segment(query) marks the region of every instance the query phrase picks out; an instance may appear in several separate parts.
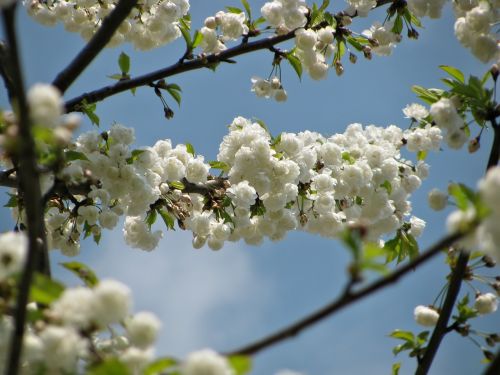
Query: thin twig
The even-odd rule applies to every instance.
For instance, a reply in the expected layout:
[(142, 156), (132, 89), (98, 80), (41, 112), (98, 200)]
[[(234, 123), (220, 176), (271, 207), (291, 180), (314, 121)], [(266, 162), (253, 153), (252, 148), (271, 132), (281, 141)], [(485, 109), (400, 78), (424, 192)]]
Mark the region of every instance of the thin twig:
[(225, 355), (253, 355), (278, 343), (296, 336), (302, 331), (308, 328), (357, 301), (397, 281), (402, 277), (446, 248), (465, 235), (465, 233), (446, 236), (406, 265), (400, 267), (387, 276), (383, 277), (376, 281), (356, 291), (345, 290), (338, 298), (307, 316), (265, 337), (250, 344), (229, 352)]
[[(97, 102), (114, 95), (135, 88), (148, 85), (152, 82), (186, 72), (212, 66), (238, 56), (255, 51), (268, 49), (275, 45), (294, 38), (295, 36), (295, 30), (286, 34), (258, 40), (253, 42), (244, 42), (234, 47), (213, 55), (201, 56), (189, 61), (181, 60), (171, 66), (131, 79), (119, 81), (118, 82), (84, 94), (69, 100), (65, 104), (65, 108), (67, 112), (78, 111), (81, 104), (84, 101), (89, 104)], [(393, 0), (378, 0), (375, 8), (394, 2)]]
[(68, 66), (59, 73), (52, 83), (56, 87), (63, 93), (67, 90), (70, 86), (87, 67), (92, 61), (102, 50), (111, 39), (113, 35), (123, 21), (128, 15), (133, 7), (137, 4), (137, 0), (120, 0), (113, 11), (104, 19), (101, 26), (92, 38), (71, 62)]
[(11, 6), (3, 9), (2, 14), (4, 30), (7, 40), (10, 62), (9, 66), (12, 80), (14, 101), (16, 105), (14, 109), (19, 122), (19, 146), (18, 150), (19, 170), (19, 189), (22, 194), (27, 221), (28, 252), (20, 282), (17, 299), (14, 328), (10, 344), (6, 374), (13, 375), (18, 374), (26, 319), (26, 308), (31, 284), (34, 272), (37, 268), (42, 271), (49, 272), (48, 255), (46, 249), (45, 233), (41, 200), (39, 177), (37, 169), (34, 142), (31, 131), (28, 106), (24, 91), (24, 86), (17, 40), (15, 18), (16, 3)]

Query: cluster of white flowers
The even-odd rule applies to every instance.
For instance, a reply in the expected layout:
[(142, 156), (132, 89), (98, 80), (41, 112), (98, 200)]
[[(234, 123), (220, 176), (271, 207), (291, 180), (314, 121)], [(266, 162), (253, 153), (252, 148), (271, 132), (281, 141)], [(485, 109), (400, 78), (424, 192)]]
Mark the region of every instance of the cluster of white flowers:
[(25, 257), (27, 250), (27, 240), (23, 232), (8, 232), (0, 234), (0, 282), (4, 281), (8, 277), (21, 271), (24, 265)]
[(434, 188), (428, 194), (428, 201), (429, 205), (433, 210), (438, 211), (442, 210), (447, 206), (448, 202), (448, 194), (439, 190), (440, 189)]
[(300, 29), (295, 32), (295, 46), (296, 44), (295, 54), (300, 60), (304, 68), (312, 79), (318, 80), (326, 78), (329, 66), (326, 59), (332, 56), (336, 50), (336, 46), (334, 43), (334, 34), (335, 30), (328, 26), (324, 28), (316, 31), (311, 29)]
[(431, 105), (430, 110), (430, 114), (434, 122), (441, 130), (445, 131), (445, 141), (450, 148), (459, 149), (467, 142), (468, 136), (464, 130), (465, 125), (464, 120), (457, 111), (457, 108), (453, 99), (445, 98), (443, 97), (437, 102)]
[(500, 57), (500, 47), (497, 40), (497, 36), (490, 30), (497, 24), (500, 19), (499, 8), (500, 10), (500, 1), (475, 0), (473, 1), (458, 1), (454, 2), (457, 19), (455, 23), (455, 34), (457, 38), (464, 47), (469, 48), (474, 56), (485, 63)]
[[(124, 42), (130, 42), (137, 48), (141, 50), (147, 50), (167, 44), (181, 36), (178, 25), (179, 19), (188, 14), (190, 4), (187, 0), (165, 0), (153, 1), (149, 0), (140, 3), (134, 7), (126, 19), (120, 26), (107, 46), (116, 46)], [(103, 19), (116, 7), (117, 0), (100, 1), (88, 0), (57, 1), (25, 0), (25, 5), (30, 15), (37, 21), (45, 25), (54, 25), (58, 22), (62, 23), (67, 31), (80, 33), (85, 40), (89, 40), (95, 33), (102, 23)]]
[[(447, 0), (407, 0), (407, 4), (410, 11), (418, 17), (422, 17), (427, 16), (431, 18), (436, 19), (441, 17), (443, 7)], [(464, 1), (469, 2), (469, 0)]]
[(377, 1), (375, 0), (346, 0), (350, 7), (346, 10), (348, 14), (355, 14), (361, 17), (366, 17), (371, 9), (372, 9), (377, 5)]
[(391, 55), (393, 49), (401, 40), (401, 35), (392, 32), (393, 24), (393, 20), (381, 24), (376, 22), (368, 29), (363, 31), (363, 35), (371, 39), (376, 41), (376, 45), (372, 47), (372, 51), (376, 54), (380, 56), (387, 56)]
[[(203, 37), (200, 46), (205, 54), (218, 53), (226, 49), (224, 42), (235, 40), (248, 33), (249, 29), (246, 23), (247, 19), (245, 13), (236, 13), (220, 11), (214, 16), (207, 17), (204, 22), (204, 26), (199, 30)], [(221, 34), (216, 33), (218, 28)]]
[(407, 222), (412, 228), (410, 232), (418, 237), (425, 223), (411, 215), (410, 195), (428, 175), (428, 165), (421, 161), (415, 165), (401, 157), (400, 150), (406, 143), (411, 152), (438, 150), (441, 138), (439, 127), (414, 128), (403, 131), (392, 125), (384, 129), (371, 125), (365, 128), (358, 124), (351, 124), (344, 134), (337, 134), (327, 138), (317, 133), (306, 131), (298, 134), (284, 133), (274, 140), (258, 123), (239, 117), (232, 122), (220, 146), (218, 161), (229, 171), (217, 202), (207, 205), (207, 196), (200, 193), (183, 193), (178, 181), (199, 184), (210, 183), (209, 166), (202, 156), (193, 156), (185, 145), (172, 146), (170, 140), (160, 140), (154, 146), (132, 151), (130, 147), (134, 140), (134, 130), (115, 123), (107, 134), (94, 131), (81, 134), (70, 148), (78, 157), (68, 162), (57, 177), (72, 185), (89, 181), (92, 189), (85, 196), (79, 195), (65, 205), (53, 205), (46, 213), (47, 236), (51, 248), (57, 248), (67, 255), (76, 255), (79, 251), (79, 240), (83, 235), (99, 237), (103, 228), (112, 230), (117, 224), (120, 216), (125, 215), (124, 236), (129, 245), (146, 250), (153, 250), (162, 236), (161, 230), (152, 230), (146, 219), (153, 204), (160, 202), (162, 208), (185, 229), (193, 231), (193, 246), (198, 249), (206, 243), (213, 249), (220, 249), (224, 242), (242, 239), (251, 244), (259, 244), (265, 236), (278, 241), (290, 230), (300, 229), (334, 238), (348, 226), (359, 224), (369, 228), (367, 240), (378, 240), (381, 235), (393, 232)]
[(435, 326), (439, 318), (439, 314), (435, 308), (422, 305), (418, 305), (414, 310), (414, 317), (416, 322), (421, 325), (426, 327), (430, 327)]
[(291, 31), (305, 26), (307, 22), (306, 16), (309, 12), (305, 0), (273, 0), (264, 4), (261, 9), (261, 13), (264, 18), (271, 27), (275, 28), (278, 34), (285, 34)]
[(287, 100), (287, 94), (282, 85), (279, 78), (275, 76), (271, 80), (267, 80), (259, 77), (251, 77), (252, 87), (251, 91), (255, 93), (257, 97), (274, 98), (278, 102), (282, 102)]
[[(154, 351), (153, 346), (161, 325), (157, 317), (146, 311), (130, 316), (131, 298), (130, 290), (122, 283), (112, 280), (102, 280), (94, 288), (78, 287), (65, 289), (60, 297), (42, 311), (37, 311), (38, 307), (33, 303), (28, 305), (28, 309), (43, 318), (35, 323), (29, 325), (24, 340), (22, 366), (25, 373), (37, 373), (42, 372), (55, 374), (76, 372), (80, 360), (92, 360), (93, 356), (101, 358), (115, 357), (128, 366), (132, 373), (140, 373), (144, 366), (153, 360)], [(10, 317), (3, 316), (0, 321), (0, 358), (5, 358), (13, 327)], [(111, 325), (115, 327), (108, 339), (104, 333)], [(121, 334), (117, 329), (120, 324), (123, 328)], [(2, 361), (0, 361), (0, 369), (4, 370)]]

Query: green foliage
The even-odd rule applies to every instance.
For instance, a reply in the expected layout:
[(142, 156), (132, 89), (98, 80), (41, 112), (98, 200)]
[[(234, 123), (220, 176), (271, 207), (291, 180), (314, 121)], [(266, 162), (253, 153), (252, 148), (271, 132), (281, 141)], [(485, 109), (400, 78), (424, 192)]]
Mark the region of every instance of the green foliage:
[(401, 363), (399, 362), (393, 364), (391, 374), (394, 375), (398, 375), (399, 373), (399, 371), (401, 367)]
[(31, 286), (30, 293), (30, 302), (34, 302), (39, 303), (45, 305), (49, 305), (60, 297), (65, 288), (63, 284), (51, 279), (47, 276), (39, 273), (35, 273), (33, 282)]
[(91, 268), (84, 264), (79, 262), (73, 261), (75, 262), (66, 262), (60, 263), (61, 266), (75, 274), (79, 278), (83, 281), (85, 285), (89, 287), (93, 287), (98, 284), (99, 281), (95, 273)]
[(143, 375), (155, 375), (159, 374), (164, 373), (164, 371), (172, 368), (173, 367), (178, 365), (178, 361), (170, 357), (161, 357), (163, 358), (159, 358), (147, 366), (143, 371)]
[(234, 375), (244, 375), (250, 372), (252, 368), (252, 365), (250, 357), (246, 356), (239, 355), (235, 355), (227, 358), (230, 365), (234, 372)]
[(80, 103), (79, 108), (79, 110), (83, 112), (89, 119), (93, 125), (99, 127), (100, 123), (100, 119), (99, 118), (95, 113), (96, 107), (97, 107), (96, 103), (88, 104), (85, 99)]
[(476, 217), (479, 220), (489, 215), (490, 210), (482, 200), (479, 194), (474, 191), (463, 184), (459, 183), (454, 183), (449, 186), (448, 191), (450, 195), (454, 200), (456, 205), (460, 210), (465, 211), (469, 209), (470, 207), (474, 208)]
[(160, 215), (168, 229), (173, 230), (175, 230), (175, 220), (172, 216), (167, 210), (163, 209), (158, 209), (157, 211)]
[(288, 62), (294, 70), (299, 78), (300, 79), (301, 79), (303, 70), (301, 61), (294, 54), (294, 48), (293, 50), (285, 54), (285, 57)]
[(131, 155), (130, 157), (126, 159), (127, 164), (133, 164), (138, 158), (141, 154), (145, 152), (146, 151), (141, 149), (131, 150)]
[(219, 161), (210, 161), (209, 163), (210, 167), (214, 169), (218, 169), (226, 173), (228, 173), (230, 169), (230, 166), (223, 162)]
[(182, 182), (178, 181), (171, 181), (173, 182), (169, 182), (169, 187), (174, 189), (181, 190), (181, 191), (185, 189), (185, 186)]
[(195, 155), (195, 150), (192, 144), (188, 143), (184, 144), (186, 145), (186, 151), (194, 157)]
[(87, 372), (88, 375), (132, 375), (128, 367), (117, 359), (115, 358), (109, 358), (90, 368)]
[(14, 194), (7, 192), (8, 197), (9, 195), (9, 199), (7, 202), (4, 206), (9, 208), (18, 207), (19, 203), (19, 199), (17, 194)]
[(65, 150), (64, 152), (65, 160), (69, 162), (70, 161), (79, 160), (90, 161), (84, 153), (72, 150)]
[(477, 311), (473, 308), (469, 306), (469, 295), (467, 294), (457, 303), (457, 307), (458, 315), (454, 315), (452, 319), (455, 319), (458, 324), (463, 324), (465, 323), (470, 319), (477, 317), (478, 315)]
[(346, 161), (350, 164), (352, 165), (353, 164), (357, 161), (356, 160), (348, 151), (344, 151), (343, 153), (342, 151), (342, 159)]
[(154, 209), (152, 209), (147, 212), (147, 213), (145, 221), (149, 228), (151, 229), (151, 226), (156, 222), (157, 216), (157, 211)]
[(418, 356), (422, 354), (430, 332), (428, 331), (424, 331), (415, 336), (411, 331), (405, 331), (396, 329), (388, 336), (403, 341), (403, 343), (398, 345), (393, 348), (393, 354), (396, 355), (403, 351), (410, 351), (409, 356), (412, 357)]
[(413, 235), (402, 229), (400, 229), (394, 238), (390, 240), (385, 242), (384, 249), (386, 252), (386, 262), (389, 263), (396, 259), (398, 264), (403, 261), (408, 257), (412, 260), (419, 254), (419, 248), (418, 243), (415, 239)]
[(123, 76), (127, 76), (130, 70), (130, 57), (126, 54), (123, 52), (121, 52), (120, 56), (119, 54), (118, 64), (122, 73)]

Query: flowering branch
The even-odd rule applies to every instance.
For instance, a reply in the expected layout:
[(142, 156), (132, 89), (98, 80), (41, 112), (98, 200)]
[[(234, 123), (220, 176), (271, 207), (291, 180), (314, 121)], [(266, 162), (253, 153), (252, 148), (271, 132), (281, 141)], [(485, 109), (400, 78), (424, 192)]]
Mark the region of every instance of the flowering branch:
[[(452, 272), (449, 286), (443, 306), (440, 312), (439, 317), (434, 330), (430, 339), (424, 355), (417, 368), (416, 375), (423, 375), (427, 374), (443, 338), (449, 332), (448, 327), (448, 322), (460, 290), (461, 285), (467, 270), (467, 266), (470, 256), (468, 252), (462, 251), (459, 256), (456, 265)], [(486, 171), (497, 165), (499, 159), (500, 149), (500, 130), (496, 122), (496, 114), (492, 113), (489, 117), (494, 133), (494, 138), (487, 165)]]
[(8, 50), (6, 45), (4, 41), (0, 41), (0, 74), (2, 77), (10, 99), (13, 95), (13, 85), (11, 75), (8, 70), (9, 59), (8, 56)]
[[(259, 50), (268, 49), (277, 44), (291, 39), (295, 37), (295, 29), (289, 33), (251, 42), (244, 41), (238, 45), (218, 53), (205, 56), (201, 56), (189, 61), (181, 59), (176, 63), (168, 67), (131, 79), (118, 81), (118, 82), (84, 94), (69, 100), (65, 104), (65, 108), (67, 112), (78, 111), (81, 104), (84, 100), (88, 104), (94, 103), (119, 93), (125, 91), (142, 86), (146, 86), (155, 81), (186, 72), (212, 66), (221, 62), (225, 62), (235, 57), (251, 52)], [(378, 0), (375, 8), (394, 2), (393, 0)], [(350, 16), (355, 17), (356, 15)]]
[(64, 93), (83, 71), (102, 50), (110, 40), (122, 22), (128, 15), (133, 7), (137, 4), (137, 0), (120, 0), (115, 9), (111, 12), (109, 16), (104, 19), (100, 28), (92, 38), (78, 54), (68, 66), (59, 73), (52, 83), (56, 87), (63, 93)]
[(19, 164), (19, 190), (22, 192), (27, 221), (28, 254), (20, 282), (17, 300), (14, 329), (12, 335), (7, 367), (7, 374), (18, 374), (26, 317), (26, 309), (29, 293), (34, 271), (38, 269), (48, 274), (50, 272), (46, 246), (42, 203), (40, 189), (39, 176), (36, 164), (35, 148), (32, 134), (27, 101), (24, 91), (24, 84), (23, 80), (15, 26), (15, 11), (17, 3), (2, 10), (2, 15), (9, 53), (14, 98), (17, 105), (17, 113), (19, 124), (19, 147), (16, 151)]
[(448, 247), (466, 234), (464, 233), (456, 233), (451, 235), (446, 236), (410, 262), (396, 270), (389, 275), (382, 278), (356, 291), (351, 290), (352, 283), (350, 283), (341, 296), (307, 316), (276, 332), (255, 342), (227, 353), (227, 355), (253, 355), (280, 342), (291, 338), (297, 335), (304, 330), (355, 302), (395, 282), (408, 273), (437, 254), (443, 249)]

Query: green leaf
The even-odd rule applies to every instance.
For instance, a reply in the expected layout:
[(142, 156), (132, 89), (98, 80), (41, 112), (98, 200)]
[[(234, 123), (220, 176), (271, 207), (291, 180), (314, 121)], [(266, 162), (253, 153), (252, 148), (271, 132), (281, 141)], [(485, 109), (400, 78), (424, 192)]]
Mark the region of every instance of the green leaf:
[(131, 373), (128, 367), (117, 359), (115, 358), (111, 358), (105, 360), (97, 365), (92, 367), (88, 370), (87, 375), (130, 375)]
[(19, 201), (17, 194), (7, 193), (9, 195), (9, 199), (7, 203), (3, 206), (6, 207), (12, 208), (14, 207), (18, 207)]
[(248, 16), (248, 19), (251, 20), (252, 16), (251, 12), (251, 8), (247, 0), (241, 0), (242, 3), (244, 8), (245, 9)]
[(80, 160), (89, 161), (89, 160), (85, 154), (84, 153), (72, 150), (65, 150), (64, 152), (65, 160), (68, 161)]
[(196, 29), (194, 36), (192, 46), (193, 50), (195, 48), (202, 42), (203, 38), (203, 34), (197, 30)]
[(81, 103), (81, 105), (80, 110), (89, 118), (92, 124), (97, 126), (98, 127), (100, 123), (100, 119), (99, 118), (95, 113), (96, 108), (96, 104), (95, 103), (91, 104), (87, 104), (85, 100)]
[(108, 75), (107, 77), (114, 80), (120, 80), (124, 77), (123, 74), (121, 74), (115, 73), (117, 74)]
[(318, 10), (322, 12), (327, 8), (330, 3), (330, 0), (323, 0), (322, 4)]
[(302, 75), (303, 70), (301, 61), (292, 53), (294, 52), (289, 52), (291, 53), (287, 53), (285, 56), (287, 60), (294, 70), (299, 78), (300, 80)]
[(468, 207), (471, 200), (470, 198), (471, 194), (474, 196), (474, 193), (463, 184), (453, 184), (449, 186), (449, 193), (455, 200), (456, 205), (460, 210), (465, 211)]
[(345, 151), (343, 152), (342, 153), (342, 159), (346, 161), (350, 164), (352, 165), (353, 164), (357, 161), (356, 160), (354, 157), (352, 157), (350, 153), (346, 151)]
[(194, 157), (195, 155), (195, 150), (192, 144), (188, 143), (185, 144), (186, 148), (186, 151), (189, 153)]
[(386, 180), (379, 186), (385, 188), (388, 194), (390, 195), (392, 192), (392, 186), (390, 182), (391, 181)]
[(169, 185), (171, 188), (179, 190), (183, 190), (185, 189), (185, 185), (182, 182), (178, 181), (172, 181), (174, 182), (170, 182)]
[(398, 14), (395, 19), (394, 24), (391, 30), (393, 33), (397, 34), (401, 34), (401, 33), (403, 29), (403, 22), (402, 17)]
[(92, 269), (86, 265), (82, 263), (74, 261), (75, 262), (66, 262), (60, 263), (61, 266), (75, 274), (79, 278), (83, 281), (85, 285), (89, 287), (93, 287), (98, 284), (99, 281), (96, 275)]
[(177, 365), (178, 364), (177, 360), (174, 359), (169, 357), (164, 357), (156, 360), (150, 364), (144, 369), (142, 374), (145, 375), (156, 375), (162, 373), (169, 368)]
[(412, 13), (411, 14), (411, 23), (416, 26), (420, 28), (422, 28), (423, 27), (421, 22), (419, 18)]
[(51, 279), (45, 275), (36, 272), (30, 291), (30, 302), (36, 302), (45, 305), (49, 305), (53, 302), (58, 299), (64, 290), (64, 285), (56, 281)]
[(246, 374), (252, 369), (252, 365), (250, 357), (246, 356), (239, 355), (235, 355), (227, 358), (230, 366), (231, 366), (234, 371), (234, 375), (242, 375)]
[(169, 230), (175, 230), (175, 220), (170, 214), (167, 210), (163, 209), (159, 209), (158, 212), (162, 218), (165, 224)]
[(146, 223), (149, 227), (151, 230), (151, 226), (156, 222), (157, 216), (157, 211), (153, 209), (153, 210), (148, 211), (145, 221)]
[(418, 97), (428, 104), (432, 104), (440, 100), (440, 95), (437, 95), (436, 90), (426, 89), (422, 87), (417, 85), (413, 85), (411, 89), (415, 93), (416, 93)]
[(413, 333), (410, 331), (405, 331), (397, 329), (395, 330), (389, 334), (389, 338), (390, 337), (413, 343), (415, 341), (415, 337)]
[(126, 159), (127, 164), (132, 164), (137, 160), (140, 155), (146, 151), (147, 150), (137, 149), (136, 149), (131, 151), (131, 155), (130, 157)]
[(219, 161), (210, 161), (209, 164), (211, 168), (215, 169), (219, 169), (227, 173), (229, 172), (230, 168), (230, 166), (223, 162)]
[(418, 161), (422, 161), (425, 160), (428, 154), (428, 152), (423, 150), (419, 150), (417, 153), (417, 159)]
[(237, 7), (229, 6), (227, 6), (225, 7), (228, 12), (238, 14), (243, 13), (243, 10)]
[(186, 48), (190, 50), (194, 49), (192, 48), (193, 44), (189, 30), (189, 25), (182, 19), (180, 19), (179, 26), (179, 28), (184, 39), (186, 43)]
[(394, 375), (399, 375), (399, 371), (401, 367), (401, 362), (397, 362), (392, 365), (392, 370), (391, 374)]
[(181, 96), (179, 92), (173, 89), (167, 87), (167, 91), (177, 103), (180, 108), (181, 100)]
[(120, 53), (118, 60), (118, 64), (123, 75), (127, 75), (129, 73), (130, 69), (130, 58), (128, 55), (123, 52)]
[(441, 65), (438, 67), (447, 73), (461, 83), (465, 83), (465, 79), (463, 73), (458, 69), (454, 67), (445, 65)]

